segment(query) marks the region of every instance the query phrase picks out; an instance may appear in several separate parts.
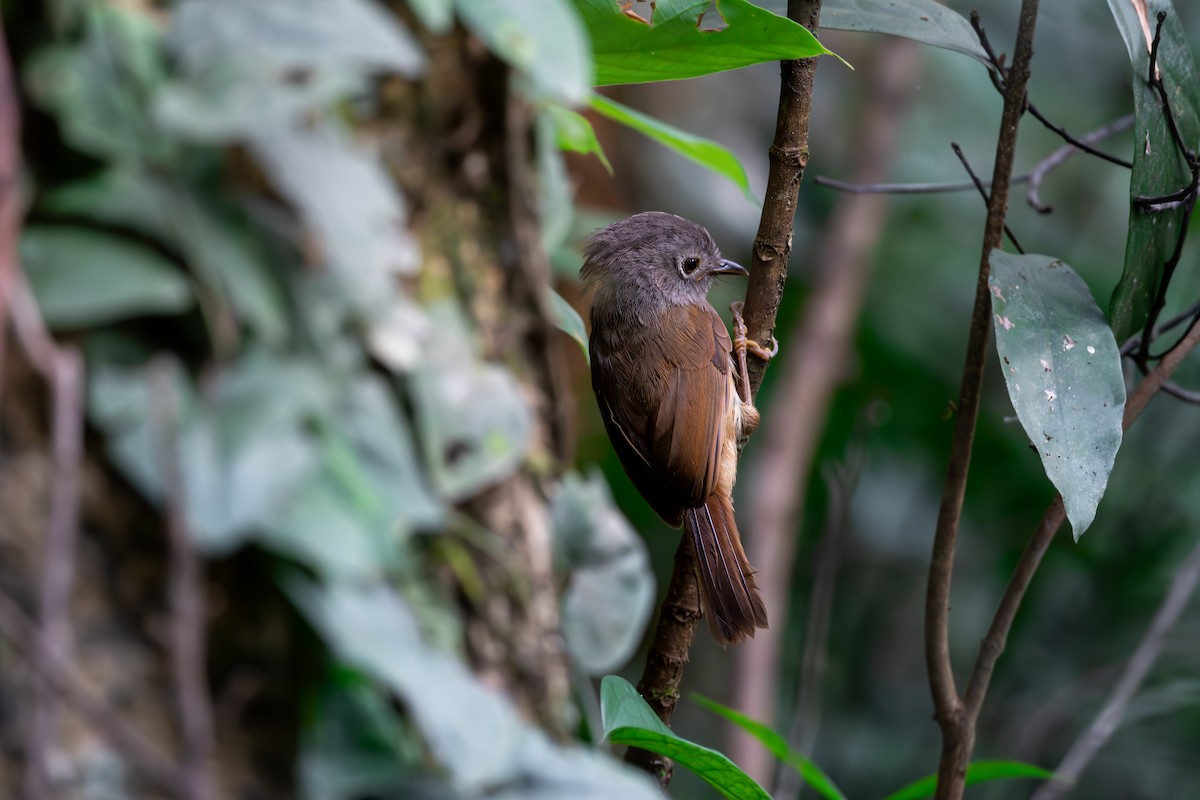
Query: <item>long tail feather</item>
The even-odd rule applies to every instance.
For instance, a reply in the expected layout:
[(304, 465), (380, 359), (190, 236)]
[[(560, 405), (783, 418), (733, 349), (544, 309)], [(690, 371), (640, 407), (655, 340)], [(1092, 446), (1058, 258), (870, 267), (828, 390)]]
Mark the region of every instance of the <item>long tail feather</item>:
[(753, 637), (757, 628), (767, 628), (767, 615), (754, 578), (754, 572), (743, 550), (730, 499), (714, 492), (701, 506), (685, 510), (684, 526), (692, 541), (698, 564), (703, 609), (713, 636), (722, 645), (737, 643), (747, 637)]

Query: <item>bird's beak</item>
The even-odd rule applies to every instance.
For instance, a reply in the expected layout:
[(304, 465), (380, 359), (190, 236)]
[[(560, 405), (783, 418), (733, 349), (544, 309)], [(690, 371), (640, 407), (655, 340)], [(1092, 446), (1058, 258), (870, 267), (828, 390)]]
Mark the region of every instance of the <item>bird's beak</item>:
[(748, 276), (749, 272), (746, 268), (734, 261), (722, 259), (717, 267), (711, 270), (711, 274), (722, 275), (731, 275)]

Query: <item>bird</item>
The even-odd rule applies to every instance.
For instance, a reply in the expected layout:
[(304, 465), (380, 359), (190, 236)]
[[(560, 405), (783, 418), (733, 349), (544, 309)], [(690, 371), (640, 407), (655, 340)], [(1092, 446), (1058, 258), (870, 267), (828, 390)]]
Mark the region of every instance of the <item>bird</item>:
[(595, 231), (585, 243), (580, 274), (589, 300), (591, 379), (606, 431), (623, 467), (642, 497), (666, 523), (690, 536), (696, 559), (703, 613), (715, 640), (723, 646), (738, 643), (768, 625), (766, 611), (736, 525), (732, 496), (737, 470), (739, 443), (757, 427), (760, 417), (751, 400), (746, 369), (746, 353), (768, 360), (774, 353), (747, 338), (739, 302), (733, 305), (735, 339), (706, 297), (717, 276), (750, 274), (743, 266), (722, 257), (714, 238), (703, 226), (667, 212), (642, 212)]

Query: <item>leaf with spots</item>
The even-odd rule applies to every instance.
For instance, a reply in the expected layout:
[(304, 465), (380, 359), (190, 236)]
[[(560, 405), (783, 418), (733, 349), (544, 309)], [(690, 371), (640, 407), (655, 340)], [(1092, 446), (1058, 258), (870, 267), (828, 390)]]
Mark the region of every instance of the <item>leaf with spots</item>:
[(993, 320), (1001, 366), (1012, 404), (1053, 485), (1061, 492), (1076, 541), (1092, 522), (1122, 439), (1122, 419), (1126, 395), (1119, 351), (1111, 329), (1084, 282), (1065, 262), (1043, 255), (1014, 255), (993, 249), (989, 285), (992, 296)]

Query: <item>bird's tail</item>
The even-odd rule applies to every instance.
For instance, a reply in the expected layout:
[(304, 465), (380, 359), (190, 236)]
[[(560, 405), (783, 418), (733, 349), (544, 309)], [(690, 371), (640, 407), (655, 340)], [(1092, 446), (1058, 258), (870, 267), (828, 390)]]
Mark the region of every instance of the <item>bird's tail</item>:
[(768, 624), (766, 611), (754, 579), (754, 572), (744, 552), (735, 520), (731, 501), (727, 496), (714, 492), (703, 505), (684, 510), (684, 528), (691, 537), (698, 565), (703, 607), (713, 637), (722, 645), (737, 643), (748, 636), (753, 637), (757, 628), (766, 628)]

